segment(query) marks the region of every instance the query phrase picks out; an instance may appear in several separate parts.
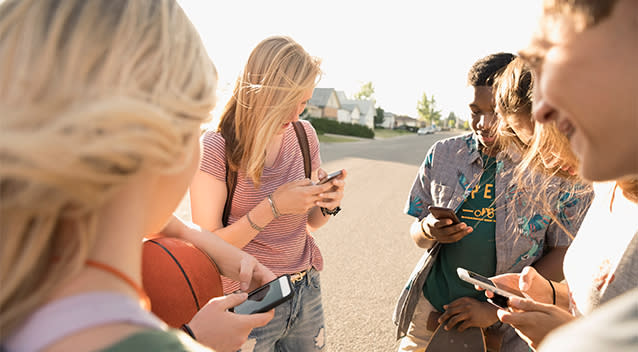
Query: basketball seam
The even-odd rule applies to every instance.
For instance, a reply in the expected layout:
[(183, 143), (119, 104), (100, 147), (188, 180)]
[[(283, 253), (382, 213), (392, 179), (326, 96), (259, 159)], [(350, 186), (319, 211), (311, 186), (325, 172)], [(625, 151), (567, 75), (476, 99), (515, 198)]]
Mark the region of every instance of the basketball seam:
[(183, 268), (173, 254), (164, 246), (160, 243), (155, 241), (156, 240), (148, 240), (151, 242), (161, 247), (166, 253), (170, 255), (170, 256), (176, 264), (182, 273), (187, 283), (193, 297), (194, 298), (197, 309), (199, 311), (200, 307), (196, 294), (188, 277)]

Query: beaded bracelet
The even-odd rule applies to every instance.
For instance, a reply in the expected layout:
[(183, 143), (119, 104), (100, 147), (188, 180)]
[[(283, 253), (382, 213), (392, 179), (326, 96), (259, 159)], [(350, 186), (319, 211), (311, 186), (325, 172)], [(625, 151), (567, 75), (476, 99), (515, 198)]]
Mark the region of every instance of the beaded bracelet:
[(190, 327), (186, 324), (183, 324), (181, 327), (181, 329), (189, 335), (192, 339), (196, 340), (196, 338), (193, 332)]
[(257, 225), (250, 219), (249, 213), (250, 212), (246, 213), (246, 217), (251, 227), (257, 231), (260, 232), (264, 230), (264, 228)]
[(273, 199), (272, 198), (272, 194), (268, 194), (267, 198), (270, 204), (271, 210), (273, 214), (275, 219), (279, 217), (281, 214), (276, 207)]

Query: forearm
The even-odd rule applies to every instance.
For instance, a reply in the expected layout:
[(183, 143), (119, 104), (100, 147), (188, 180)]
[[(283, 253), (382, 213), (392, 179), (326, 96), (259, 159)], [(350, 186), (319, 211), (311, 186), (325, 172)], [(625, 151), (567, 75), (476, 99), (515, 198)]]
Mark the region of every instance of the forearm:
[(321, 211), (320, 207), (316, 206), (309, 211), (308, 216), (307, 227), (309, 232), (313, 232), (320, 228), (328, 222), (331, 216), (332, 215), (324, 215)]
[(432, 247), (437, 241), (427, 238), (422, 228), (421, 221), (417, 220), (410, 226), (410, 235), (418, 247), (428, 249)]
[[(215, 233), (224, 240), (234, 246), (241, 249), (249, 243), (260, 231), (252, 226), (250, 222), (251, 221), (256, 227), (265, 228), (274, 218), (270, 205), (267, 199), (264, 199), (243, 216), (231, 225), (215, 230)], [(248, 219), (250, 216), (250, 221)]]
[(544, 277), (558, 282), (564, 280), (563, 265), (563, 260), (568, 247), (554, 247), (549, 250), (543, 257), (533, 264), (533, 267)]
[(208, 254), (217, 264), (223, 275), (231, 277), (237, 277), (241, 260), (244, 254), (240, 249), (236, 248), (213, 233), (201, 228), (200, 226), (192, 223), (187, 223), (178, 218), (173, 216), (169, 222), (162, 231), (162, 234), (169, 236), (181, 238), (191, 243)]

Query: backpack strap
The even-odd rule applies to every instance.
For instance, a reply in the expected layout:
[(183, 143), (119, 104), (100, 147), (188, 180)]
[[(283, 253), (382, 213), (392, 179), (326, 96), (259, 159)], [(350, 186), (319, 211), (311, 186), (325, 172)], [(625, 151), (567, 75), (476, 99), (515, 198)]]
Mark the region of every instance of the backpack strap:
[(226, 184), (227, 196), (224, 209), (222, 216), (222, 223), (224, 227), (228, 225), (228, 221), (230, 213), (232, 202), (232, 198), (233, 198), (236, 185), (237, 177), (237, 171), (231, 171), (229, 165), (227, 158), (225, 162), (226, 168)]
[(300, 121), (294, 121), (293, 124), (298, 140), (301, 150), (304, 162), (304, 169), (306, 178), (311, 179), (311, 162), (308, 139), (304, 127)]
[[(296, 121), (292, 123), (296, 134), (301, 151), (304, 163), (304, 169), (305, 177), (310, 179), (311, 175), (311, 162), (308, 139), (304, 127), (300, 121)], [(233, 198), (237, 181), (237, 172), (230, 170), (228, 160), (226, 160), (226, 182), (227, 196), (222, 218), (222, 222), (224, 226), (228, 226), (228, 221)]]

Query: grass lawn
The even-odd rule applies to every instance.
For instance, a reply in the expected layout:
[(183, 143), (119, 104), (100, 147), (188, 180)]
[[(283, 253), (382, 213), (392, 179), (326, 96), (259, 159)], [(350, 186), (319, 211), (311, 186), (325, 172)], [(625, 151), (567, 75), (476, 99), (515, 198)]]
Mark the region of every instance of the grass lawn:
[(352, 142), (357, 141), (360, 139), (353, 138), (347, 137), (349, 136), (328, 135), (318, 135), (319, 142), (322, 143), (333, 143), (348, 142)]
[(375, 134), (375, 138), (390, 138), (399, 136), (407, 134), (414, 134), (414, 132), (403, 130), (380, 129), (379, 129), (374, 130)]

